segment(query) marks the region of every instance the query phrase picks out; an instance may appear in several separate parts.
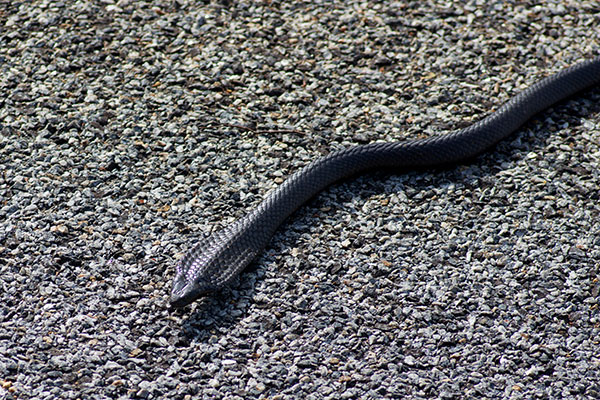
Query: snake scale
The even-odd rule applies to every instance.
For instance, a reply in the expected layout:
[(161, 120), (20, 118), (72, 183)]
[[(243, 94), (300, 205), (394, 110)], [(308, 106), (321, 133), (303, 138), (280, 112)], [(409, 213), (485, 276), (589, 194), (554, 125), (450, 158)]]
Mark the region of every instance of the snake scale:
[(316, 160), (292, 175), (264, 199), (256, 208), (234, 223), (200, 241), (177, 263), (170, 301), (173, 306), (179, 307), (187, 305), (202, 296), (222, 288), (232, 281), (264, 248), (277, 228), (297, 209), (318, 193), (333, 183), (369, 170), (388, 168), (418, 168), (454, 164), (478, 155), (515, 131), (534, 115), (575, 94), (600, 83), (600, 56), (562, 70), (553, 75), (541, 80), (512, 98), (489, 116), (465, 128), (449, 134), (422, 139), (399, 142), (379, 142), (343, 149)]

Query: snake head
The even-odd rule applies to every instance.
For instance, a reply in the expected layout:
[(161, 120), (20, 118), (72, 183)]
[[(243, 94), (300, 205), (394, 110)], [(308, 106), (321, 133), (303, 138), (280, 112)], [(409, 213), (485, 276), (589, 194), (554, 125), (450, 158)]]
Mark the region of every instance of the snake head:
[(185, 255), (176, 265), (176, 274), (174, 279), (171, 293), (170, 302), (173, 307), (184, 307), (200, 297), (204, 296), (218, 289), (215, 280), (215, 264), (218, 260), (215, 243), (206, 243), (200, 242)]
[(171, 306), (182, 307), (191, 303), (198, 298), (221, 289), (229, 283), (243, 270), (262, 248), (264, 241), (256, 244), (256, 236), (240, 234), (238, 227), (224, 229), (214, 233), (205, 240), (201, 241), (195, 246), (178, 262), (170, 299)]
[(211, 283), (198, 277), (194, 279), (189, 279), (188, 276), (181, 267), (182, 262), (179, 262), (176, 275), (174, 279), (171, 293), (170, 302), (173, 307), (183, 307), (191, 303), (200, 297), (204, 296), (216, 290)]

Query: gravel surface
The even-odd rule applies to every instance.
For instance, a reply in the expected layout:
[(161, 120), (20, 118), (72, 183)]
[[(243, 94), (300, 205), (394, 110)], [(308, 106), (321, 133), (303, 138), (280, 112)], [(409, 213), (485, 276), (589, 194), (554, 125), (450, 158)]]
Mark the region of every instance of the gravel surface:
[(0, 399), (178, 399), (541, 398), (600, 398), (600, 205), (600, 89), (591, 90), (539, 116), (491, 152), (453, 169), (401, 173), (377, 172), (337, 185), (321, 194), (278, 231), (267, 250), (232, 287), (181, 310), (171, 310), (167, 304), (175, 263), (198, 239), (240, 217), (289, 174), (320, 155), (349, 145), (443, 134), (486, 116), (510, 97), (541, 78), (598, 53), (600, 8), (595, 0), (533, 2), (365, 1), (60, 1), (0, 2)]

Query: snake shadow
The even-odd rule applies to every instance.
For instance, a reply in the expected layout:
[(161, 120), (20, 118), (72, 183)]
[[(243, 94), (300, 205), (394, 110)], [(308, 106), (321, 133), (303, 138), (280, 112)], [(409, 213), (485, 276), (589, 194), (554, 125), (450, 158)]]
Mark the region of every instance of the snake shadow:
[[(548, 139), (566, 124), (573, 129), (580, 126), (587, 117), (600, 114), (600, 88), (593, 88), (560, 103), (532, 118), (515, 133), (486, 152), (456, 165), (449, 165), (433, 169), (385, 170), (363, 174), (361, 179), (352, 178), (336, 184), (332, 187), (346, 186), (348, 197), (341, 199), (340, 203), (355, 200), (367, 200), (370, 196), (383, 192), (386, 187), (386, 181), (392, 176), (408, 173), (419, 178), (411, 181), (411, 189), (418, 192), (428, 187), (443, 187), (443, 185), (464, 183), (466, 179), (493, 183), (493, 176), (503, 170), (502, 165), (507, 162), (514, 163), (524, 159), (528, 153), (546, 147)], [(191, 313), (189, 306), (182, 309), (173, 309), (173, 313), (184, 316), (178, 343), (184, 346), (192, 341), (201, 342), (209, 341), (216, 334), (227, 334), (231, 326), (235, 326), (247, 313), (250, 308), (255, 305), (256, 283), (261, 281), (265, 277), (264, 254), (274, 250), (282, 238), (282, 232), (288, 230), (295, 220), (310, 218), (325, 202), (322, 195), (318, 195), (302, 207), (277, 230), (270, 243), (260, 256), (252, 262), (233, 284), (222, 290), (197, 301)], [(302, 232), (291, 229), (286, 234), (286, 241), (298, 242)], [(468, 171), (460, 167), (474, 164), (481, 168)], [(570, 142), (578, 140), (577, 136), (565, 137)]]

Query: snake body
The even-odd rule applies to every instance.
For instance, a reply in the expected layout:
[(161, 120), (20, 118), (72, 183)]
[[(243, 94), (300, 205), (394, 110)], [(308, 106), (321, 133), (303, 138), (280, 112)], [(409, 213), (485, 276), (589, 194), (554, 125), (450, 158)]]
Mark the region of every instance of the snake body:
[(233, 280), (264, 248), (277, 228), (297, 209), (318, 193), (334, 182), (353, 176), (365, 171), (386, 168), (402, 168), (431, 167), (456, 163), (477, 155), (495, 144), (515, 131), (534, 115), (577, 93), (600, 83), (600, 56), (565, 69), (536, 83), (511, 99), (492, 114), (466, 128), (445, 135), (409, 141), (374, 143), (343, 149), (316, 160), (292, 175), (283, 183), (275, 189), (253, 210), (233, 224), (197, 243), (177, 264), (170, 301), (173, 306), (185, 306), (203, 295), (221, 289)]

